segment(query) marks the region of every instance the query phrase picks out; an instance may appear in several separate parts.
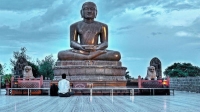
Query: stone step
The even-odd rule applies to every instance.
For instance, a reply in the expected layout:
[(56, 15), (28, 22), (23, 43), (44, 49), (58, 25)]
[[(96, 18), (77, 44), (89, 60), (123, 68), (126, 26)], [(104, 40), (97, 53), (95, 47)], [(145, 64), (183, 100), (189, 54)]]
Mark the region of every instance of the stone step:
[(104, 65), (113, 66), (121, 66), (122, 65), (120, 61), (107, 61), (93, 60), (80, 60), (82, 61), (75, 60), (72, 60), (68, 61), (58, 61), (56, 62), (56, 66), (69, 66), (73, 65), (71, 66), (76, 65), (82, 66), (80, 65), (86, 66), (84, 65), (90, 66), (99, 65), (106, 66)]
[(91, 67), (85, 66), (78, 66), (74, 67), (76, 66), (61, 67), (56, 66), (55, 68), (54, 66), (54, 75), (60, 75), (64, 73), (67, 75), (71, 76), (72, 75), (125, 75), (126, 71), (127, 68), (125, 67), (109, 67), (103, 66), (105, 67), (93, 66), (89, 66)]

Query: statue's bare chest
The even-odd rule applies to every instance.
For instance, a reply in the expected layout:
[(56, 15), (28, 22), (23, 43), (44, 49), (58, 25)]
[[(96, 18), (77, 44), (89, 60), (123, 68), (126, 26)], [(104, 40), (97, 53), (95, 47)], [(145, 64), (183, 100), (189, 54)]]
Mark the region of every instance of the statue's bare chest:
[(101, 30), (101, 25), (97, 23), (92, 23), (88, 24), (84, 22), (83, 22), (79, 24), (78, 27), (77, 32), (78, 30), (78, 34), (80, 38), (80, 43), (84, 45), (94, 45), (98, 44), (98, 38), (100, 34)]
[(78, 33), (81, 35), (89, 34), (90, 35), (94, 35), (94, 36), (99, 34), (101, 30), (101, 25), (96, 23), (86, 24), (87, 23), (83, 23), (79, 25), (78, 28)]

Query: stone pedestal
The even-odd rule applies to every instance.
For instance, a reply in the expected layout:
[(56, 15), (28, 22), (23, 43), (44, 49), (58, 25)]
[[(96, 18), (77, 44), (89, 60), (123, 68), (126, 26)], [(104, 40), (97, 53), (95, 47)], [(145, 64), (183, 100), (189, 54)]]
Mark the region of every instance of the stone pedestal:
[(54, 70), (54, 80), (60, 80), (63, 73), (64, 73), (67, 75), (67, 79), (72, 83), (74, 87), (88, 87), (88, 84), (93, 84), (93, 87), (121, 87), (121, 86), (125, 87), (126, 85), (125, 73), (127, 68), (122, 66), (121, 62), (117, 61), (111, 61), (85, 60), (80, 61), (74, 60), (70, 60), (72, 61), (57, 61)]

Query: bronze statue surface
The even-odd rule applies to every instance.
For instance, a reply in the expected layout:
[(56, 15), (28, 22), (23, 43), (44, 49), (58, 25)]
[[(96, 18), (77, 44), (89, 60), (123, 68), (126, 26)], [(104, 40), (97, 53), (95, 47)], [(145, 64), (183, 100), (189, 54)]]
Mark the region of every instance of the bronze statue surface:
[(94, 21), (94, 17), (95, 18), (97, 14), (97, 10), (96, 5), (92, 2), (87, 2), (82, 5), (81, 14), (83, 20), (75, 23), (70, 26), (70, 47), (73, 49), (61, 51), (58, 54), (58, 60), (98, 60), (115, 61), (119, 61), (121, 57), (120, 53), (118, 51), (106, 50), (106, 49), (108, 46), (108, 26), (105, 24), (100, 22)]

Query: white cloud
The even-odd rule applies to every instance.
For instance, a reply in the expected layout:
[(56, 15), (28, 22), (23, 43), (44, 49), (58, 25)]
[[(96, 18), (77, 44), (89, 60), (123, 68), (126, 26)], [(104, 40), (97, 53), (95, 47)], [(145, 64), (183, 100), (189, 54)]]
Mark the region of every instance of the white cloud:
[(200, 13), (200, 9), (190, 9), (188, 10), (177, 10), (179, 11), (175, 10), (170, 12), (166, 12), (165, 10), (160, 10), (163, 12), (155, 18), (157, 19), (159, 25), (171, 27), (178, 26), (190, 26), (193, 22), (200, 14), (199, 11)]
[(175, 36), (184, 37), (196, 37), (200, 38), (200, 34), (198, 33), (196, 33), (198, 34), (189, 32), (183, 31), (179, 31), (175, 33)]
[(184, 31), (179, 31), (178, 33), (177, 31), (175, 35), (177, 36), (184, 37), (188, 37), (192, 36), (192, 34)]

